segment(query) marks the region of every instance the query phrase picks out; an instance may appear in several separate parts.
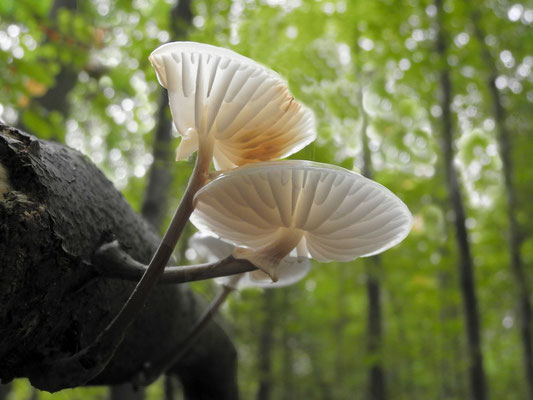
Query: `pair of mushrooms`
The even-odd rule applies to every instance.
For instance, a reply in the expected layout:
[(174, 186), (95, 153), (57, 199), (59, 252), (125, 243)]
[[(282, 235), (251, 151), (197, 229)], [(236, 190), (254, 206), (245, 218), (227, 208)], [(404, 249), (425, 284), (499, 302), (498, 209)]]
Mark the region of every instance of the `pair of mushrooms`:
[(297, 259), (312, 257), (321, 262), (334, 261), (349, 261), (359, 257), (377, 254), (397, 244), (407, 236), (412, 224), (412, 216), (403, 202), (383, 186), (358, 174), (339, 167), (307, 161), (269, 161), (293, 154), (314, 140), (316, 136), (313, 114), (291, 96), (284, 81), (279, 75), (250, 59), (229, 50), (194, 42), (176, 42), (161, 46), (151, 54), (150, 60), (156, 71), (159, 82), (168, 90), (170, 107), (176, 129), (182, 137), (177, 153), (177, 159), (184, 159), (197, 150), (198, 156), (213, 161), (217, 172), (195, 193), (193, 201), (195, 209), (190, 219), (201, 232), (213, 235), (236, 246), (232, 253), (235, 258), (248, 260), (276, 282), (282, 262), (295, 249)]
[[(353, 172), (333, 166), (305, 161), (270, 161), (293, 154), (314, 140), (316, 135), (313, 113), (295, 101), (288, 91), (286, 83), (276, 73), (249, 59), (229, 50), (192, 42), (176, 42), (163, 45), (149, 56), (160, 82), (168, 91), (173, 121), (182, 138), (177, 155), (182, 160), (198, 150), (196, 162), (189, 183), (170, 224), (148, 266), (141, 265), (143, 274), (132, 294), (117, 315), (92, 343), (74, 354), (39, 365), (29, 377), (34, 385), (49, 391), (86, 384), (103, 370), (122, 341), (128, 328), (138, 315), (146, 299), (162, 275), (186, 223), (190, 219), (203, 232), (213, 234), (237, 247), (232, 252), (234, 258), (247, 260), (260, 269), (240, 279), (264, 286), (269, 275), (279, 285), (288, 284), (302, 278), (309, 268), (309, 256), (321, 261), (347, 261), (381, 252), (397, 244), (407, 236), (412, 224), (412, 218), (406, 206), (386, 188)], [(213, 311), (207, 310), (206, 317), (197, 322), (184, 344), (179, 344), (179, 351), (154, 365), (156, 376), (186, 350)], [(9, 189), (6, 171), (0, 165), (0, 194)], [(214, 305), (219, 304), (231, 289), (228, 285), (239, 286), (233, 278), (224, 287)], [(212, 162), (217, 172), (210, 172)], [(57, 383), (57, 376), (64, 378)]]

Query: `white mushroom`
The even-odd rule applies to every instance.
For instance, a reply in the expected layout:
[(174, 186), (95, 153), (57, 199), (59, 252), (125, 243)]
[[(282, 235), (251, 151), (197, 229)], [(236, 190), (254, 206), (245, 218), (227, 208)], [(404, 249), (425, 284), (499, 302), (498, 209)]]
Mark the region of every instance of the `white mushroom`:
[(412, 223), (412, 217), (406, 205), (385, 187), (358, 174), (339, 167), (306, 161), (279, 161), (247, 165), (222, 174), (198, 191), (194, 199), (196, 209), (190, 219), (201, 231), (215, 234), (238, 246), (232, 255), (236, 258), (245, 258), (270, 275), (275, 282), (277, 278), (279, 262), (296, 248), (298, 256), (310, 256), (322, 262), (333, 261), (347, 261), (380, 253), (402, 241), (409, 233)]
[(178, 160), (186, 158), (196, 150), (212, 152), (216, 169), (228, 169), (248, 163), (283, 158), (301, 149), (314, 140), (316, 135), (313, 113), (293, 99), (288, 91), (287, 84), (279, 75), (254, 61), (230, 50), (196, 42), (172, 42), (159, 47), (151, 54), (149, 59), (156, 71), (160, 84), (168, 89), (170, 107), (176, 129), (182, 137), (177, 154)]
[[(275, 288), (288, 286), (297, 283), (307, 275), (310, 270), (310, 263), (308, 258), (298, 256), (291, 254), (281, 260), (279, 267), (279, 276), (277, 282), (273, 282), (267, 274), (260, 270), (245, 273), (234, 276), (215, 278), (215, 282), (221, 285), (230, 286), (231, 288), (240, 290), (253, 287), (260, 288)], [(189, 239), (189, 245), (196, 253), (199, 258), (211, 262), (215, 262), (231, 255), (235, 248), (235, 246), (208, 234), (197, 232)]]

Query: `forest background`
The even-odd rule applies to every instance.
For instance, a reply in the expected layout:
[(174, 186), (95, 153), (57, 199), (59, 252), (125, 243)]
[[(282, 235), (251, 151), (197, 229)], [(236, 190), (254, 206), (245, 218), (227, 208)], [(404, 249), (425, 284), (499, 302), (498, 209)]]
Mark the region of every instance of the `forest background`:
[[(530, 294), (533, 275), (533, 168), (529, 165), (533, 148), (533, 2), (500, 0), (474, 1), (442, 0), (329, 0), (132, 0), (4, 0), (0, 2), (0, 120), (50, 140), (60, 141), (85, 153), (115, 183), (135, 209), (162, 231), (186, 184), (193, 163), (172, 161), (179, 139), (171, 125), (166, 96), (158, 84), (147, 57), (156, 47), (171, 40), (193, 40), (231, 48), (272, 68), (286, 78), (295, 97), (315, 111), (319, 130), (317, 141), (292, 157), (336, 164), (365, 173), (392, 190), (410, 207), (415, 223), (408, 239), (382, 256), (345, 263), (314, 264), (308, 277), (295, 286), (271, 291), (250, 290), (235, 294), (222, 310), (239, 351), (239, 383), (243, 399), (424, 399), (533, 399), (533, 373)], [(0, 389), (8, 399), (102, 399), (111, 396), (107, 388), (71, 389), (53, 395), (34, 391), (24, 379)], [(136, 398), (180, 398), (178, 383), (159, 380)], [(217, 290), (210, 281), (190, 285), (209, 299)], [(196, 258), (182, 238), (177, 251), (184, 263)]]

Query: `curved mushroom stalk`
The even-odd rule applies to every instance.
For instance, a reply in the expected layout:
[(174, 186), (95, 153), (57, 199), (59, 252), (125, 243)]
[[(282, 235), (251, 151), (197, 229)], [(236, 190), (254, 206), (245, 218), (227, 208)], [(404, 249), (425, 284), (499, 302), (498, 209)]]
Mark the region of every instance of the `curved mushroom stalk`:
[(311, 111), (299, 104), (289, 93), (286, 82), (276, 73), (252, 60), (230, 50), (200, 43), (188, 42), (175, 42), (161, 46), (152, 53), (149, 59), (156, 71), (158, 79), (162, 86), (168, 89), (170, 107), (176, 129), (182, 137), (177, 153), (178, 160), (186, 158), (198, 149), (204, 139), (212, 143), (215, 169), (229, 169), (248, 163), (283, 158), (301, 149), (316, 138), (315, 122)]
[(311, 268), (309, 259), (305, 257), (298, 257), (288, 256), (281, 261), (277, 269), (278, 277), (277, 281), (273, 282), (271, 276), (259, 269), (245, 274), (238, 283), (238, 289), (249, 288), (247, 287), (265, 288), (267, 289), (284, 287), (292, 285), (298, 282), (307, 276)]
[(248, 248), (236, 248), (232, 254), (236, 259), (246, 259), (264, 272), (269, 275), (273, 282), (278, 281), (278, 272), (280, 263), (301, 242), (303, 235), (303, 230), (290, 227), (288, 228), (282, 227), (275, 234), (271, 242), (261, 248), (256, 250)]
[(358, 174), (339, 167), (306, 161), (280, 161), (247, 165), (222, 174), (203, 187), (195, 196), (196, 209), (190, 219), (201, 231), (212, 233), (246, 249), (239, 249), (234, 252), (235, 257), (246, 258), (275, 279), (278, 262), (296, 247), (299, 255), (309, 256), (322, 262), (333, 261), (346, 261), (379, 253), (401, 242), (409, 233), (412, 223), (412, 216), (403, 202), (383, 186)]
[[(257, 270), (238, 275), (218, 278), (214, 278), (216, 283), (230, 288), (239, 290), (253, 287), (258, 288), (276, 288), (288, 286), (297, 283), (309, 273), (310, 269), (310, 263), (308, 257), (296, 257), (295, 254), (288, 254), (282, 258), (276, 266), (277, 278), (275, 284), (269, 275), (261, 270)], [(242, 251), (246, 251), (251, 249), (234, 248), (234, 246), (215, 237), (204, 233), (198, 232), (193, 235), (189, 241), (189, 245), (196, 253), (199, 258), (213, 262), (220, 260), (232, 254), (236, 259), (235, 254)]]

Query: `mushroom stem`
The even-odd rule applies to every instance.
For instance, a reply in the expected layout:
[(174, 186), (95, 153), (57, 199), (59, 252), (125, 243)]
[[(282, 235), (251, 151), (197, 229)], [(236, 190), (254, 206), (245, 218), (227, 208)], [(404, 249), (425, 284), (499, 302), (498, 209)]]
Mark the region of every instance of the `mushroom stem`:
[(228, 297), (231, 292), (235, 290), (235, 286), (243, 275), (236, 275), (227, 285), (223, 285), (215, 297), (192, 328), (183, 341), (177, 343), (175, 347), (167, 353), (167, 356), (145, 366), (143, 371), (136, 377), (134, 384), (141, 386), (146, 386), (152, 383), (163, 373), (169, 369), (186, 355), (204, 328), (211, 320)]
[(159, 245), (149, 265), (131, 295), (115, 318), (110, 323), (91, 344), (71, 356), (49, 362), (45, 367), (41, 364), (30, 372), (30, 377), (37, 381), (45, 382), (49, 376), (58, 375), (63, 375), (65, 371), (69, 371), (69, 380), (65, 383), (65, 387), (73, 387), (82, 385), (97, 376), (109, 362), (125, 336), (128, 328), (138, 315), (147, 298), (163, 272), (184, 227), (194, 208), (193, 199), (197, 191), (207, 182), (213, 153), (213, 141), (200, 141), (197, 159), (186, 190), (168, 228)]
[(304, 233), (301, 229), (297, 229), (292, 227), (283, 227), (278, 229), (271, 243), (259, 249), (255, 250), (248, 248), (236, 248), (233, 252), (233, 257), (237, 259), (246, 259), (270, 276), (273, 282), (278, 281), (278, 267), (281, 260), (287, 256), (301, 241)]
[(192, 174), (185, 192), (165, 233), (157, 249), (141, 279), (120, 312), (105, 330), (110, 332), (112, 338), (115, 334), (123, 336), (126, 330), (136, 317), (149, 294), (157, 282), (170, 258), (185, 225), (194, 209), (193, 198), (197, 191), (208, 181), (209, 169), (212, 160), (213, 148), (213, 142), (206, 140), (200, 140), (197, 159)]

